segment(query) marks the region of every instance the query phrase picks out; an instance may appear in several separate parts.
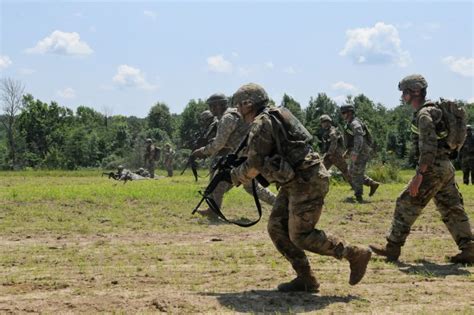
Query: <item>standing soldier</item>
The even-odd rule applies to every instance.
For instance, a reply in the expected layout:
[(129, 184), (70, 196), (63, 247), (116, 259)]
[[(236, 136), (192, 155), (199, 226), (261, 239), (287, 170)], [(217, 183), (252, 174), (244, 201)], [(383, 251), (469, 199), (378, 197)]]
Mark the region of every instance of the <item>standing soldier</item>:
[(455, 181), (455, 172), (449, 157), (452, 152), (445, 138), (440, 136), (447, 131), (443, 122), (442, 111), (435, 103), (426, 100), (426, 90), (428, 85), (423, 76), (416, 74), (405, 77), (397, 86), (402, 93), (403, 102), (412, 106), (415, 111), (412, 124), (413, 139), (418, 165), (415, 175), (406, 188), (397, 199), (391, 227), (388, 234), (386, 246), (379, 246), (371, 245), (372, 252), (386, 257), (390, 261), (397, 261), (401, 253), (401, 248), (404, 244), (410, 232), (411, 227), (429, 201), (434, 198), (435, 205), (440, 213), (443, 221), (461, 252), (449, 259), (454, 263), (474, 263), (474, 242), (469, 219), (464, 209), (462, 196)]
[(370, 133), (366, 125), (355, 116), (355, 110), (354, 105), (350, 104), (341, 106), (340, 111), (342, 116), (346, 123), (345, 130), (346, 143), (348, 152), (350, 159), (349, 174), (351, 179), (351, 183), (357, 202), (363, 202), (363, 185), (369, 186), (370, 188), (369, 196), (372, 196), (378, 188), (380, 184), (369, 177), (365, 174), (366, 166), (372, 154), (372, 142)]
[(214, 139), (216, 135), (218, 119), (214, 116), (210, 110), (204, 110), (200, 115), (199, 120), (200, 128), (199, 137), (204, 139), (206, 142), (206, 144), (210, 142)]
[(464, 184), (469, 185), (469, 179), (471, 176), (471, 184), (474, 184), (474, 138), (472, 133), (472, 129), (471, 125), (467, 125), (467, 133), (465, 141), (463, 147), (461, 148), (459, 158), (461, 162), (461, 166), (463, 173), (463, 180)]
[(276, 248), (291, 264), (297, 275), (292, 281), (280, 284), (277, 290), (285, 292), (297, 291), (318, 292), (319, 284), (311, 269), (305, 250), (339, 259), (345, 258), (349, 261), (351, 271), (349, 283), (355, 286), (363, 277), (372, 253), (367, 249), (356, 246), (346, 245), (343, 240), (314, 228), (321, 215), (325, 197), (329, 189), (329, 174), (322, 163), (317, 153), (313, 153), (309, 144), (312, 137), (300, 122), (286, 108), (271, 109), (267, 107), (268, 97), (264, 89), (259, 85), (251, 83), (239, 88), (233, 96), (233, 100), (246, 123), (252, 123), (245, 151), (247, 159), (243, 164), (231, 170), (230, 174), (233, 184), (248, 183), (259, 174), (263, 175), (268, 181), (277, 183), (279, 191), (268, 222), (268, 231)]
[(147, 140), (146, 138), (146, 147), (144, 157), (144, 161), (145, 167), (148, 171), (150, 175), (150, 178), (154, 178), (155, 166), (155, 160), (159, 160), (160, 156), (160, 149), (156, 147), (153, 143), (152, 139), (148, 138)]
[(173, 164), (175, 152), (171, 147), (171, 145), (170, 143), (166, 143), (164, 148), (163, 157), (163, 163), (165, 168), (166, 168), (168, 175), (166, 176), (171, 177), (173, 176)]
[(351, 182), (347, 163), (343, 157), (345, 149), (344, 148), (344, 142), (342, 134), (339, 131), (332, 123), (332, 120), (329, 115), (323, 114), (320, 118), (320, 125), (323, 130), (322, 139), (322, 152), (324, 155), (323, 162), (326, 169), (329, 170), (332, 165), (335, 165), (340, 171), (347, 182)]
[[(206, 101), (210, 110), (218, 119), (217, 130), (214, 140), (205, 146), (195, 150), (192, 154), (198, 158), (204, 158), (210, 156), (214, 157), (212, 165), (218, 161), (220, 157), (224, 156), (236, 150), (239, 145), (247, 134), (250, 126), (251, 125), (243, 120), (235, 108), (228, 108), (228, 98), (223, 94), (218, 93), (210, 96)], [(222, 181), (217, 186), (211, 196), (219, 208), (221, 207), (224, 194), (232, 188), (232, 184)], [(257, 184), (257, 196), (263, 201), (271, 205), (275, 200), (275, 195), (269, 190)], [(209, 209), (203, 211), (199, 211), (200, 214), (214, 217), (216, 215)], [(252, 183), (242, 185), (248, 193), (252, 195)]]

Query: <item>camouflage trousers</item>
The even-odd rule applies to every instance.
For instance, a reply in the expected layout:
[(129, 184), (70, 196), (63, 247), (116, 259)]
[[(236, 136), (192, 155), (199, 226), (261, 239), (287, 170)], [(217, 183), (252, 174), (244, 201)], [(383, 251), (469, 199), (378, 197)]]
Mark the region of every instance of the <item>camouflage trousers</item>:
[(167, 171), (167, 175), (168, 177), (172, 177), (173, 175), (173, 161), (165, 161), (164, 164), (165, 168)]
[[(219, 183), (214, 191), (211, 196), (219, 207), (220, 209), (222, 204), (224, 194), (231, 189), (234, 185), (224, 181)], [(270, 205), (273, 205), (276, 199), (275, 194), (268, 189), (264, 187), (257, 183), (256, 188), (257, 195), (260, 200)], [(251, 195), (253, 195), (252, 186), (251, 182), (248, 184), (243, 184), (244, 190)]]
[(367, 154), (360, 154), (355, 162), (351, 161), (349, 168), (349, 175), (351, 179), (351, 185), (354, 192), (355, 196), (363, 196), (363, 186), (371, 186), (376, 182), (365, 174), (366, 166), (371, 156)]
[(150, 174), (150, 178), (154, 178), (155, 174), (154, 175), (155, 171), (155, 161), (148, 161), (146, 162), (145, 163), (145, 167), (149, 173)]
[(412, 198), (407, 187), (396, 200), (396, 206), (387, 240), (403, 246), (410, 232), (411, 227), (430, 200), (434, 198), (434, 202), (441, 216), (442, 220), (461, 251), (467, 245), (472, 244), (473, 237), (468, 217), (464, 209), (462, 196), (455, 181), (454, 168), (449, 160), (436, 161), (424, 174), (422, 182), (420, 186), (418, 195)]
[(318, 164), (301, 172), (290, 182), (281, 186), (271, 213), (268, 223), (268, 232), (276, 248), (291, 264), (298, 275), (302, 275), (307, 274), (310, 270), (310, 265), (304, 250), (306, 250), (323, 255), (328, 255), (341, 259), (343, 254), (344, 246), (344, 242), (340, 239), (334, 236), (327, 234), (323, 231), (315, 228), (315, 226), (319, 220), (321, 215), (325, 197), (329, 189), (329, 174), (323, 164)]
[(474, 159), (464, 158), (466, 159), (462, 159), (461, 166), (463, 174), (463, 180), (464, 184), (469, 184), (469, 180), (471, 179), (471, 184), (474, 184)]

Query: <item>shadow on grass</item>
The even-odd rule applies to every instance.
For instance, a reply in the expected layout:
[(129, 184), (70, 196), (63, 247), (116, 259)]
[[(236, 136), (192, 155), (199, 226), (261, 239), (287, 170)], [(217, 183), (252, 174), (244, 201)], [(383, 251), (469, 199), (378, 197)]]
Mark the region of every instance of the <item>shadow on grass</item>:
[(397, 262), (395, 263), (399, 269), (401, 271), (407, 274), (412, 274), (424, 276), (429, 277), (436, 277), (445, 278), (446, 276), (453, 275), (467, 276), (471, 274), (467, 269), (461, 269), (463, 266), (459, 264), (445, 264), (441, 265), (434, 263), (422, 259), (415, 261), (420, 264), (409, 264), (401, 262)]
[(356, 296), (349, 295), (345, 296), (322, 296), (315, 294), (301, 292), (297, 293), (284, 293), (273, 290), (249, 290), (251, 291), (222, 293), (201, 293), (204, 295), (211, 296), (215, 296), (221, 305), (235, 312), (261, 312), (294, 313), (315, 311), (323, 309), (329, 305), (335, 303), (348, 303), (354, 300), (363, 300)]

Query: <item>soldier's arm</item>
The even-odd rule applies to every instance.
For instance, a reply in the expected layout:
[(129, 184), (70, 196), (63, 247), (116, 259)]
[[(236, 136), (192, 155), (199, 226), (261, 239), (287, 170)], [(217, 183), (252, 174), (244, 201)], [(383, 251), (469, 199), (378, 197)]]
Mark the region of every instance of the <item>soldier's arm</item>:
[(337, 146), (338, 139), (336, 130), (334, 129), (332, 129), (329, 135), (330, 145), (330, 146), (327, 153), (329, 155), (331, 155), (335, 153)]
[(225, 114), (221, 119), (218, 124), (216, 136), (215, 136), (214, 140), (204, 147), (203, 151), (202, 151), (205, 155), (209, 156), (213, 155), (218, 152), (225, 147), (229, 137), (236, 127), (238, 123), (239, 118), (231, 114)]
[(435, 159), (436, 154), (438, 145), (436, 132), (434, 123), (432, 117), (428, 111), (421, 111), (417, 119), (419, 134), (419, 138), (418, 140), (420, 155), (418, 163), (420, 168), (422, 172), (432, 165)]
[(363, 145), (364, 138), (365, 133), (362, 126), (359, 122), (353, 122), (353, 126), (354, 140), (354, 145), (352, 150), (352, 154), (359, 155), (362, 149)]
[(247, 158), (245, 162), (238, 167), (233, 169), (231, 173), (232, 180), (234, 184), (243, 183), (248, 183), (260, 173), (264, 164), (264, 158), (272, 153), (274, 145), (271, 122), (270, 122), (269, 117), (263, 116), (252, 124), (250, 131), (246, 153)]

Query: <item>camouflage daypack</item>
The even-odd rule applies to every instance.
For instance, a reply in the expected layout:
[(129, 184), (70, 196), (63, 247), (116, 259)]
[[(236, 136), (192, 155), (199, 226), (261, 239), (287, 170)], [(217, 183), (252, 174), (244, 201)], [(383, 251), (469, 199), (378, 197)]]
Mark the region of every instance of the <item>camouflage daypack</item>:
[(440, 98), (440, 102), (434, 103), (442, 112), (442, 120), (444, 124), (445, 129), (445, 133), (439, 134), (437, 135), (445, 141), (451, 150), (455, 151), (459, 151), (463, 145), (466, 137), (467, 131), (467, 116), (466, 111), (463, 105), (456, 103), (452, 101)]

